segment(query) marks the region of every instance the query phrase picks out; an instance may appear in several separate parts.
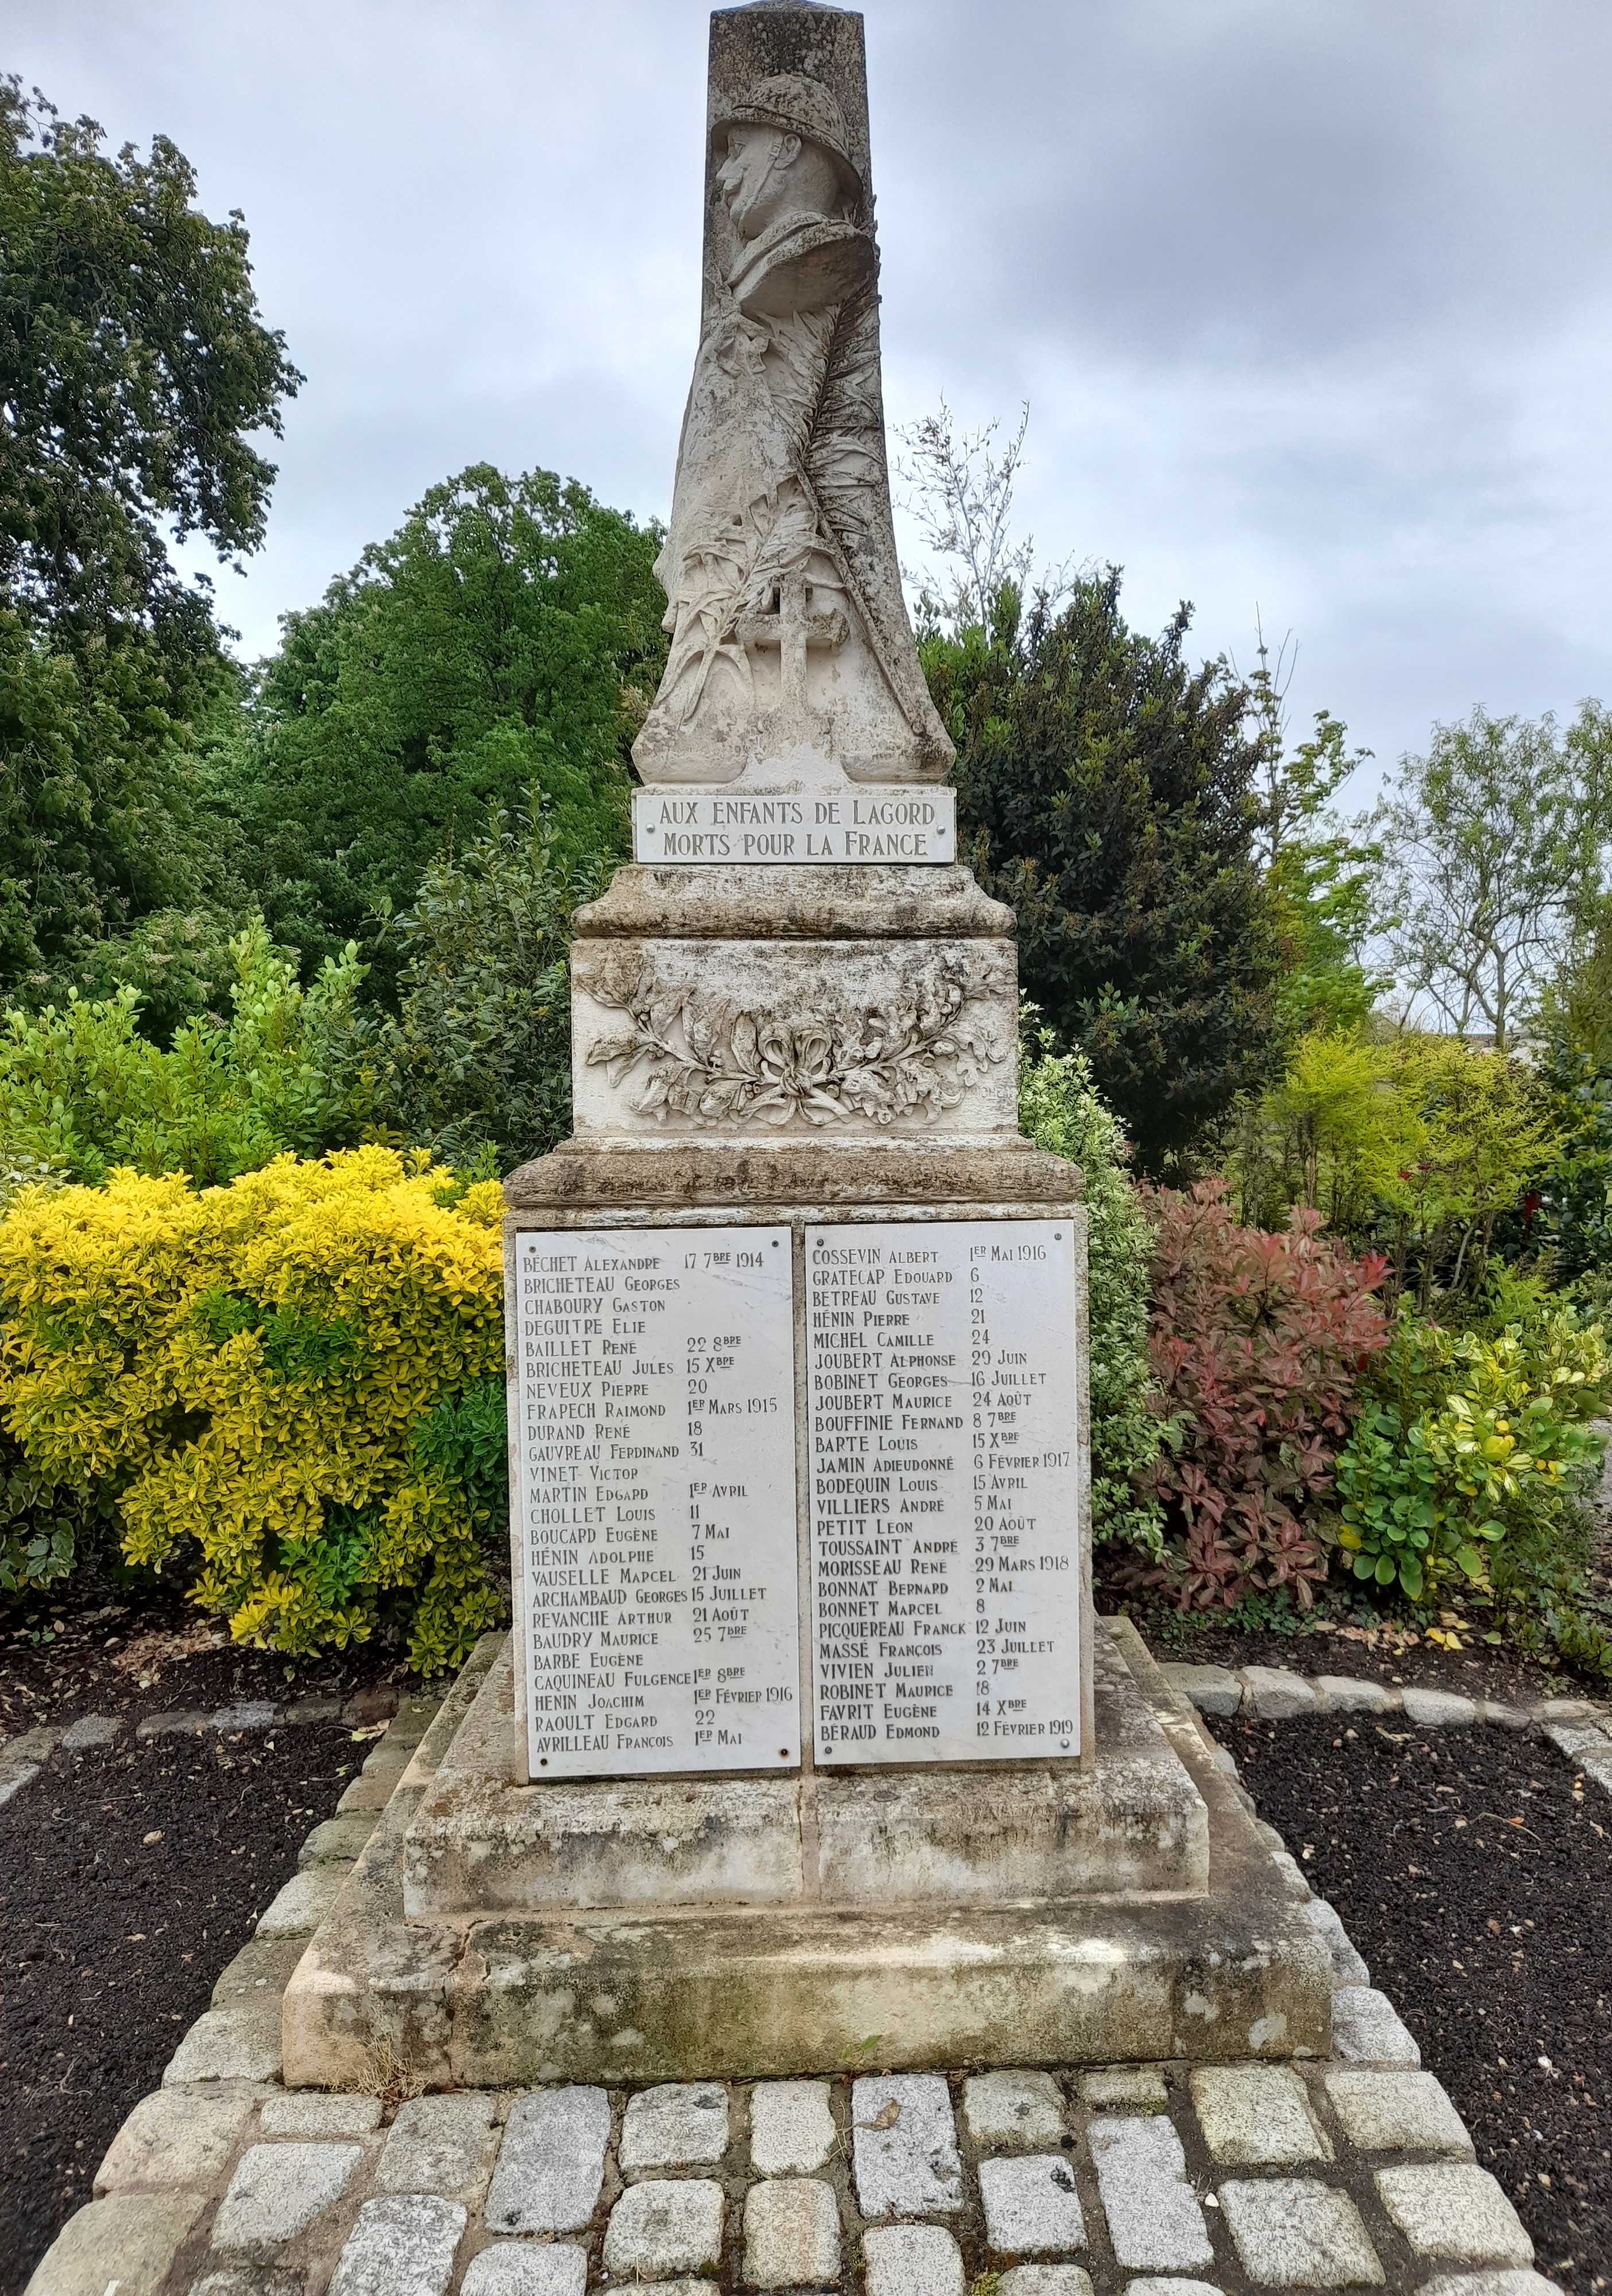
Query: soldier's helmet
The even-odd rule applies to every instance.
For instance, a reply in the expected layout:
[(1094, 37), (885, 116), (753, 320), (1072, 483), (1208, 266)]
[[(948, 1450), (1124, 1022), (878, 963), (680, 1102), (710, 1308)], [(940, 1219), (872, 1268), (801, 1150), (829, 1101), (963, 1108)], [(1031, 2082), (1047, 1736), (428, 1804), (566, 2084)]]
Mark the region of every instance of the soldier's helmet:
[(728, 102), (711, 124), (712, 149), (720, 155), (727, 131), (736, 125), (760, 125), (797, 135), (820, 148), (835, 160), (845, 191), (859, 201), (863, 189), (860, 175), (848, 153), (849, 135), (842, 109), (829, 89), (798, 74), (777, 74), (756, 84), (743, 99)]

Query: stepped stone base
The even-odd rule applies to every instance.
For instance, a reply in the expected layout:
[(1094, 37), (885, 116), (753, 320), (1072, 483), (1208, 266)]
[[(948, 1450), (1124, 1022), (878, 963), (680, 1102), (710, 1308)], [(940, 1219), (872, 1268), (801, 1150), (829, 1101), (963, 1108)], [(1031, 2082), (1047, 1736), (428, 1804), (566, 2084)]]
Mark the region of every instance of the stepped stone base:
[[(1185, 1704), (1176, 1700), (1126, 1621), (1103, 1621), (1111, 1685), (1098, 1717), (1138, 1716), (1137, 1744), (1106, 1745), (1101, 1718), (1095, 1768), (1063, 1775), (1101, 1801), (1103, 1775), (1130, 1775), (1143, 1809), (1173, 1808), (1183, 1820), (1173, 1871), (1196, 1887), (1138, 1890), (1121, 1833), (1114, 1833), (1111, 1890), (1102, 1889), (1101, 1826), (1090, 1823), (1059, 1892), (958, 1903), (917, 1826), (910, 1838), (917, 1903), (835, 1904), (820, 1896), (762, 1905), (637, 1903), (513, 1910), (484, 1902), (415, 1912), (427, 1897), (468, 1898), (469, 1861), (431, 1853), (459, 1795), (468, 1794), (487, 1842), (487, 1805), (517, 1791), (490, 1784), (486, 1723), (500, 1644), (483, 1644), (405, 1773), (381, 1824), (300, 1962), (283, 2000), (284, 2076), (289, 2085), (352, 2088), (362, 2082), (384, 2043), (431, 2087), (796, 2075), (859, 2058), (876, 2036), (878, 2062), (896, 2067), (1220, 2060), (1326, 2054), (1330, 2045), (1332, 1972), (1327, 1947), (1295, 1901)], [(489, 1851), (489, 1888), (547, 1890), (567, 1861), (566, 1838), (529, 1819)], [(971, 1849), (989, 1863), (990, 1811), (1007, 1832), (1006, 1798), (1047, 1792), (1039, 1769), (1034, 1782), (992, 1770), (967, 1782), (977, 1800)], [(576, 1866), (598, 1886), (613, 1855), (584, 1836)], [(647, 1874), (645, 1843), (628, 1842), (624, 1869)], [(893, 1872), (910, 1813), (884, 1836)], [(662, 1873), (690, 1872), (673, 1832)], [(909, 1790), (907, 1776), (878, 1782), (881, 1797)], [(1156, 1775), (1144, 1788), (1132, 1767), (1144, 1756)], [(1019, 1843), (1057, 1832), (1014, 1825)], [(485, 1683), (489, 1705), (473, 1729), (471, 1712)]]

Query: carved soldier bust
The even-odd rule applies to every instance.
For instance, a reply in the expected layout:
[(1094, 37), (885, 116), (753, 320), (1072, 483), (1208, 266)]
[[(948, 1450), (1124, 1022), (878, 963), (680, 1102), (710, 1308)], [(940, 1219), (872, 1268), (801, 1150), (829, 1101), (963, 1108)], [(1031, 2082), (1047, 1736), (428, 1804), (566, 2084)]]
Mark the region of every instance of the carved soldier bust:
[(703, 327), (681, 437), (670, 532), (655, 569), (668, 596), (669, 663), (658, 694), (633, 750), (645, 781), (791, 786), (944, 779), (954, 755), (924, 685), (901, 593), (892, 526), (884, 432), (872, 202), (840, 100), (825, 83), (797, 69), (763, 74), (733, 94), (713, 87), (706, 229)]

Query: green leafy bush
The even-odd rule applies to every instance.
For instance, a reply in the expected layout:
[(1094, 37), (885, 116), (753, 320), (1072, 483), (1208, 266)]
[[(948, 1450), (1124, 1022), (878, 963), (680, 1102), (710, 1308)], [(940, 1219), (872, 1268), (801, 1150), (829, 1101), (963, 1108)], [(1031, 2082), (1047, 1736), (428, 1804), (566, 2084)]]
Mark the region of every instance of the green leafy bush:
[(1574, 1474), (1600, 1456), (1600, 1439), (1585, 1423), (1600, 1405), (1609, 1370), (1600, 1325), (1583, 1324), (1572, 1305), (1534, 1297), (1532, 1312), (1493, 1332), (1453, 1331), (1423, 1321), (1402, 1301), (1390, 1344), (1376, 1364), (1336, 1472), (1343, 1521), (1338, 1545), (1355, 1577), (1420, 1604), (1454, 1578), (1500, 1585), (1516, 1577), (1505, 1548), (1526, 1542), (1546, 1546), (1574, 1502)]
[(1123, 1129), (1097, 1091), (1082, 1054), (1054, 1053), (1049, 1035), (1028, 1031), (1021, 1069), (1019, 1106), (1021, 1129), (1041, 1148), (1071, 1159), (1082, 1168), (1089, 1235), (1093, 1538), (1128, 1543), (1157, 1554), (1162, 1532), (1163, 1509), (1138, 1487), (1157, 1457), (1163, 1430), (1148, 1401), (1152, 1380), (1147, 1342), (1153, 1230), (1127, 1169), (1130, 1153)]
[(180, 1170), (203, 1187), (260, 1168), (287, 1151), (307, 1153), (354, 1142), (360, 1136), (371, 1089), (365, 1062), (366, 1024), (356, 1003), (363, 970), (350, 944), (340, 961), (327, 960), (309, 989), (300, 987), (292, 966), (272, 947), (261, 921), (254, 918), (229, 944), (235, 972), (229, 1022), (201, 1017), (181, 1027), (166, 1052), (139, 1033), (139, 996), (129, 987), (102, 1002), (70, 997), (65, 1008), (32, 1015), (13, 1008), (0, 1023), (0, 1140), (9, 1159), (29, 1158), (77, 1181), (95, 1185), (119, 1164), (150, 1174)]
[(505, 1528), (493, 1391), (502, 1374), (501, 1192), (495, 1181), (465, 1186), (418, 1159), (372, 1145), (312, 1162), (284, 1157), (226, 1185), (197, 1192), (183, 1178), (117, 1171), (105, 1187), (25, 1192), (0, 1224), (0, 1397), (10, 1437), (41, 1482), (115, 1497), (128, 1562), (184, 1577), (197, 1605), (226, 1617), (234, 1636), (294, 1654), (366, 1639), (382, 1627), (407, 1636), (412, 1663), (429, 1673), (457, 1661), (502, 1607), (484, 1569), (482, 1542)]

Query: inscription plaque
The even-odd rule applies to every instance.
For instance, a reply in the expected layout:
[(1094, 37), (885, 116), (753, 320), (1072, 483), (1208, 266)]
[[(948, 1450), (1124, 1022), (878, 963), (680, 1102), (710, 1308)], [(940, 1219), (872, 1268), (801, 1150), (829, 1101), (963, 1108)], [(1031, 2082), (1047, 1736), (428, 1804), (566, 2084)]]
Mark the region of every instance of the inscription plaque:
[(956, 860), (955, 792), (950, 787), (921, 784), (859, 785), (848, 783), (837, 790), (792, 794), (735, 789), (685, 791), (660, 785), (633, 791), (634, 859), (641, 864), (693, 865), (731, 861), (748, 864), (851, 863), (945, 864)]
[(874, 1224), (808, 1228), (806, 1269), (815, 1759), (825, 1766), (1073, 1757), (1080, 1752), (1081, 1577), (1074, 1234), (1067, 1220)]
[(792, 1252), (787, 1227), (522, 1231), (515, 1241), (515, 1480), (523, 1567), (522, 1613), (530, 1771), (533, 1779), (797, 1767), (801, 1754)]

